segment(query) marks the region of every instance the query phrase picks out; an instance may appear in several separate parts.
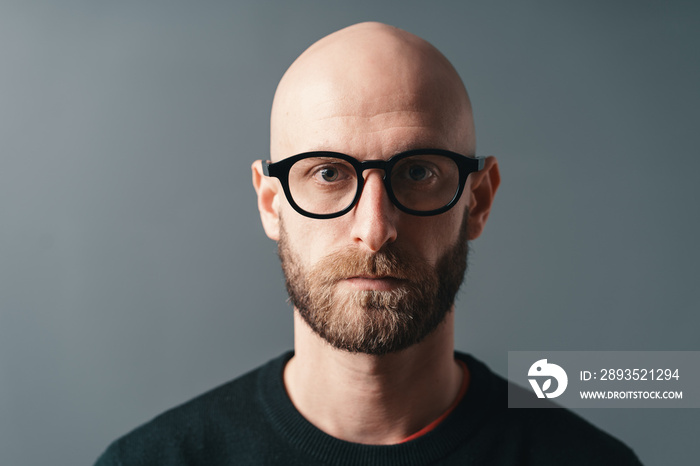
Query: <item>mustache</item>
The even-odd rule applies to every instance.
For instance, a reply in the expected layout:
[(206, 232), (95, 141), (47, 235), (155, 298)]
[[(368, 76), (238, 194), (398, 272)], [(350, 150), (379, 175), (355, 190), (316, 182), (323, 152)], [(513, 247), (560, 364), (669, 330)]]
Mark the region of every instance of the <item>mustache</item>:
[(311, 273), (314, 279), (317, 279), (324, 283), (335, 283), (342, 280), (355, 277), (389, 277), (404, 280), (413, 281), (420, 280), (429, 264), (425, 260), (396, 247), (382, 249), (375, 253), (366, 253), (351, 249), (342, 249), (329, 254), (316, 265)]

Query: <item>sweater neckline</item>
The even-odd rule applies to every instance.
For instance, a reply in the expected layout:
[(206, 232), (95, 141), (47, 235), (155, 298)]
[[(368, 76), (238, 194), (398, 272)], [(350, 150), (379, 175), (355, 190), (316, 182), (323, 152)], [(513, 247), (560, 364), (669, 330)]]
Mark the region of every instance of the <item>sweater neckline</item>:
[(493, 401), (491, 394), (492, 377), (488, 368), (472, 357), (455, 351), (455, 358), (464, 362), (468, 367), (470, 374), (470, 383), (468, 391), (456, 408), (433, 430), (409, 442), (392, 445), (371, 445), (359, 444), (336, 439), (317, 428), (305, 419), (294, 407), (285, 390), (283, 380), (283, 372), (286, 362), (295, 354), (291, 351), (271, 361), (262, 368), (258, 375), (258, 398), (269, 421), (277, 433), (295, 448), (324, 463), (333, 465), (360, 464), (371, 466), (414, 465), (429, 464), (446, 456), (473, 436)]

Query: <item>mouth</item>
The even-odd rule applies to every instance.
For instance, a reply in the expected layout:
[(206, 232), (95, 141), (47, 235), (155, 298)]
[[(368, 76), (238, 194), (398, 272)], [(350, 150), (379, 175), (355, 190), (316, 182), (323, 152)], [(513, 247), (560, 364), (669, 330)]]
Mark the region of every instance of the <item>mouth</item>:
[(351, 289), (363, 291), (391, 291), (403, 285), (406, 280), (391, 276), (382, 276), (360, 275), (347, 278), (341, 281)]

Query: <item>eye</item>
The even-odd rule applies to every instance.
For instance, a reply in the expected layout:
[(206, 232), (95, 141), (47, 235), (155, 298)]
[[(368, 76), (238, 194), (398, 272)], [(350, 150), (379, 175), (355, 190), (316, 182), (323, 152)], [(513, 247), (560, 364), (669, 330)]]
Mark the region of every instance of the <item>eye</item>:
[(400, 168), (397, 174), (399, 174), (407, 182), (413, 182), (417, 183), (428, 182), (437, 176), (434, 164), (418, 162), (419, 161), (414, 161), (413, 163), (407, 164)]
[(421, 181), (425, 179), (429, 176), (428, 170), (424, 166), (418, 165), (412, 165), (408, 170), (408, 175), (411, 180), (416, 181)]
[(348, 167), (344, 164), (331, 162), (332, 163), (326, 163), (320, 164), (310, 170), (309, 174), (315, 182), (322, 184), (340, 184), (353, 178), (352, 171), (352, 167)]
[(322, 168), (319, 172), (319, 173), (323, 180), (329, 182), (334, 181), (338, 179), (339, 173), (337, 169), (333, 167), (325, 167), (327, 168)]

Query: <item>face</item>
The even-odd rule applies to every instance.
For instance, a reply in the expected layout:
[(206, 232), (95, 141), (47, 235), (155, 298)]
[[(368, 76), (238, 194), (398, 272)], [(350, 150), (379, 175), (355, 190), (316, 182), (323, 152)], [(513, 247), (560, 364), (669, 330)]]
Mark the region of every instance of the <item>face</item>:
[[(259, 161), (253, 171), (261, 216), (267, 235), (277, 241), (291, 301), (311, 329), (338, 349), (376, 354), (398, 351), (422, 340), (443, 321), (451, 307), (466, 270), (467, 240), (477, 236), (488, 213), (492, 191), (481, 196), (471, 186), (471, 174), (462, 198), (451, 210), (435, 216), (420, 217), (401, 212), (388, 198), (379, 169), (366, 170), (362, 196), (351, 211), (340, 217), (325, 220), (306, 218), (291, 208), (277, 179), (263, 177)], [(309, 48), (290, 68), (281, 81), (274, 99), (271, 123), (271, 154), (273, 162), (308, 151), (333, 151), (348, 154), (359, 160), (387, 160), (397, 153), (419, 148), (438, 148), (468, 155), (474, 155), (474, 132), (468, 96), (454, 69), (435, 49), (418, 39), (370, 25), (342, 31)]]
[[(436, 328), (450, 311), (466, 270), (467, 248), (467, 195), (448, 212), (433, 217), (419, 217), (401, 212), (390, 201), (381, 180), (381, 172), (369, 171), (361, 197), (354, 210), (341, 217), (324, 220), (303, 217), (291, 208), (285, 198), (280, 197), (279, 253), (291, 301), (303, 319), (316, 334), (338, 349), (377, 355), (398, 351), (420, 342)], [(446, 130), (445, 118), (434, 113), (411, 111), (408, 99), (402, 108), (374, 113), (374, 118), (359, 117), (357, 108), (348, 108), (347, 101), (339, 102), (330, 114), (305, 115), (291, 137), (289, 154), (317, 149), (345, 152), (363, 160), (378, 158), (387, 159), (401, 150), (423, 147), (436, 147), (458, 150), (455, 134)], [(313, 135), (324, 135), (321, 143)]]
[[(468, 246), (467, 237), (467, 218), (466, 214), (457, 241), (449, 247), (434, 265), (419, 256), (392, 243), (374, 254), (352, 249), (341, 249), (326, 256), (310, 268), (305, 267), (293, 251), (283, 221), (278, 248), (290, 299), (301, 316), (313, 331), (337, 349), (376, 355), (399, 351), (420, 342), (442, 322), (451, 308), (466, 271)], [(371, 283), (375, 277), (383, 277), (382, 287)], [(362, 289), (361, 280), (369, 281), (372, 289)], [(359, 290), (346, 282), (360, 282)]]

